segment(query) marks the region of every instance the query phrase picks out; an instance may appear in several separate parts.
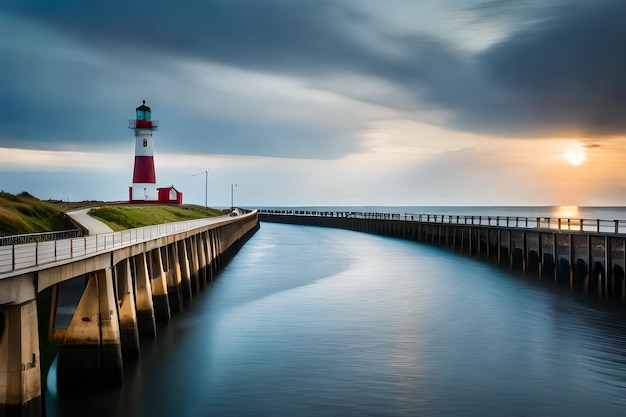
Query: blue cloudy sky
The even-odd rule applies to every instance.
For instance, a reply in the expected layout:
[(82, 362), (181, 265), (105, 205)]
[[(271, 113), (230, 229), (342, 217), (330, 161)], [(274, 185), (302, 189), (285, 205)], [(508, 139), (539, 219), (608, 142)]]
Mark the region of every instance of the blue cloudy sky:
[(204, 177), (190, 175), (209, 168), (209, 205), (230, 205), (230, 185), (236, 182), (235, 204), (253, 206), (308, 205), (626, 205), (626, 180), (622, 169), (626, 153), (626, 2), (620, 0), (207, 0), (163, 1), (0, 0), (0, 185), (6, 192), (28, 191), (41, 198), (81, 200), (126, 200), (132, 176), (134, 136), (126, 126), (143, 98), (161, 124), (154, 136), (158, 185), (175, 185), (190, 203), (204, 204)]

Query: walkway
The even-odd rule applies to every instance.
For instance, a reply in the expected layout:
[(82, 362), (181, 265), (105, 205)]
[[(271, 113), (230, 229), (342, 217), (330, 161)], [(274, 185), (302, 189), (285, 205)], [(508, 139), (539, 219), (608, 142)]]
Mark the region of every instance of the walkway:
[(92, 208), (86, 208), (65, 213), (72, 219), (72, 220), (79, 224), (83, 227), (88, 230), (89, 235), (93, 235), (105, 233), (110, 233), (114, 231), (109, 226), (102, 222), (88, 215), (88, 213)]

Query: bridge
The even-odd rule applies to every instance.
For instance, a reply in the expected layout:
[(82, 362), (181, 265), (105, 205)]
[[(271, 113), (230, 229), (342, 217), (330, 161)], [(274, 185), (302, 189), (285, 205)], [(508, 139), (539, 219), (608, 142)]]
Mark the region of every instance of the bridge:
[(626, 306), (626, 221), (618, 220), (477, 216), (442, 215), (434, 214), (345, 212), (287, 210), (259, 210), (260, 221), (340, 228), (426, 243), (490, 261), (527, 274), (534, 274), (542, 280), (550, 280), (570, 287), (574, 291), (582, 291), (603, 298), (616, 300)]
[[(254, 211), (238, 215), (179, 222), (82, 237), (75, 235), (66, 238), (0, 246), (0, 416), (38, 416), (43, 414), (41, 382), (42, 377), (40, 327), (46, 329), (48, 340), (58, 343), (57, 381), (59, 389), (92, 384), (122, 384), (124, 362), (135, 360), (140, 352), (140, 335), (156, 337), (157, 322), (168, 323), (172, 314), (181, 310), (203, 286), (212, 281), (216, 273), (258, 228), (258, 213)], [(38, 320), (48, 318), (47, 323)]]

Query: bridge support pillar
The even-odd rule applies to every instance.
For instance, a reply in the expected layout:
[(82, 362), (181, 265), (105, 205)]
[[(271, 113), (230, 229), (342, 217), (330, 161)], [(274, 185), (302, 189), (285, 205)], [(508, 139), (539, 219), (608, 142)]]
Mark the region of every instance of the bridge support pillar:
[(220, 270), (223, 262), (222, 240), (222, 236), (221, 229), (215, 229), (215, 246), (214, 251), (215, 255), (214, 258), (215, 268), (214, 270), (216, 274)]
[(0, 309), (0, 415), (9, 417), (16, 416), (42, 416), (41, 386), (41, 377), (38, 326), (36, 301), (32, 300), (21, 305)]
[(171, 313), (177, 313), (182, 311), (181, 274), (181, 269), (178, 257), (177, 243), (172, 243), (165, 249), (168, 256), (168, 270), (166, 271), (167, 277), (167, 290), (170, 309)]
[(153, 295), (151, 281), (149, 278), (148, 265), (145, 252), (134, 258), (136, 305), (138, 332), (144, 335), (152, 337), (156, 337), (155, 313), (153, 303)]
[(59, 350), (57, 370), (57, 382), (60, 390), (66, 387), (86, 387), (97, 385), (120, 386), (123, 378), (121, 344), (117, 301), (113, 287), (113, 276), (112, 267), (88, 274), (88, 282)]
[(206, 256), (207, 268), (206, 266), (207, 276), (207, 284), (213, 281), (215, 274), (214, 267), (215, 269), (214, 254), (213, 232), (211, 231), (207, 231), (205, 236)]
[(176, 243), (176, 245), (178, 268), (180, 272), (180, 283), (183, 301), (186, 303), (190, 302), (192, 298), (192, 286), (190, 266), (189, 258), (189, 254), (187, 250), (187, 246), (185, 240), (181, 240)]
[(189, 257), (190, 268), (190, 272), (192, 288), (192, 293), (196, 295), (199, 291), (201, 285), (199, 259), (198, 254), (197, 237), (193, 236), (188, 239), (187, 244), (188, 251)]
[(198, 276), (201, 286), (206, 285), (208, 281), (207, 262), (205, 242), (205, 234), (203, 233), (198, 235), (196, 241), (197, 247), (196, 247), (198, 258), (198, 264), (199, 262), (198, 271)]
[(149, 255), (150, 262), (149, 265), (150, 266), (149, 271), (152, 290), (152, 297), (155, 319), (162, 323), (169, 323), (171, 318), (167, 288), (167, 283), (166, 274), (164, 270), (161, 249), (158, 248), (151, 251)]
[(117, 299), (118, 300), (121, 347), (124, 357), (128, 359), (138, 359), (140, 350), (137, 318), (134, 291), (132, 280), (130, 263), (128, 259), (124, 259), (116, 265)]

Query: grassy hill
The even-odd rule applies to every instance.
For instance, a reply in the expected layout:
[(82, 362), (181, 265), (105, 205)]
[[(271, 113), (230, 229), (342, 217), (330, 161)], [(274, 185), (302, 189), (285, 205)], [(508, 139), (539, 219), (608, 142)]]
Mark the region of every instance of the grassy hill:
[(116, 231), (132, 228), (141, 227), (172, 222), (218, 216), (224, 214), (221, 210), (211, 209), (193, 205), (173, 206), (147, 205), (125, 205), (123, 206), (108, 206), (92, 209), (89, 213), (91, 216), (100, 220)]
[(0, 192), (0, 236), (7, 235), (68, 230), (77, 228), (73, 224), (63, 213), (63, 209), (56, 204), (40, 200), (25, 192), (15, 195), (4, 192)]
[(178, 221), (211, 217), (225, 214), (219, 210), (193, 205), (175, 206), (145, 205), (126, 205), (122, 202), (85, 201), (81, 202), (65, 202), (53, 200), (42, 201), (26, 192), (15, 195), (0, 191), (0, 236), (56, 231), (75, 229), (77, 227), (64, 215), (64, 211), (88, 207), (99, 207), (92, 210), (91, 215), (108, 224), (115, 231), (132, 228)]

